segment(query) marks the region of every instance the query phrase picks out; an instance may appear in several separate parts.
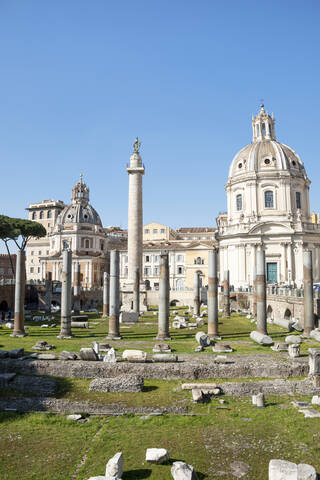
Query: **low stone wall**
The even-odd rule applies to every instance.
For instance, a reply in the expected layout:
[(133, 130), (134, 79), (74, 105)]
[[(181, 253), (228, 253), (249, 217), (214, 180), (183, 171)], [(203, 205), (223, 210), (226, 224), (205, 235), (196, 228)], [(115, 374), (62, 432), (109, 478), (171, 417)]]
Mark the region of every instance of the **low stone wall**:
[(314, 395), (320, 393), (320, 388), (316, 388), (311, 380), (308, 377), (307, 379), (298, 381), (289, 381), (282, 379), (276, 379), (271, 381), (249, 382), (230, 382), (219, 384), (218, 385), (223, 394), (234, 396), (250, 396), (259, 393), (263, 393), (267, 395), (292, 395), (296, 394), (307, 395)]
[(0, 373), (7, 373), (14, 372), (22, 374), (48, 375), (61, 377), (80, 378), (112, 377), (123, 374), (131, 374), (140, 375), (146, 379), (197, 379), (220, 378), (236, 378), (259, 377), (282, 378), (306, 376), (309, 370), (307, 357), (301, 357), (294, 359), (289, 359), (279, 353), (279, 361), (276, 357), (269, 355), (243, 356), (230, 356), (227, 363), (214, 363), (214, 355), (203, 355), (199, 358), (194, 355), (179, 355), (179, 363), (132, 363), (124, 362), (110, 363), (95, 361), (65, 361), (55, 360), (51, 361), (41, 360), (28, 360), (0, 359)]

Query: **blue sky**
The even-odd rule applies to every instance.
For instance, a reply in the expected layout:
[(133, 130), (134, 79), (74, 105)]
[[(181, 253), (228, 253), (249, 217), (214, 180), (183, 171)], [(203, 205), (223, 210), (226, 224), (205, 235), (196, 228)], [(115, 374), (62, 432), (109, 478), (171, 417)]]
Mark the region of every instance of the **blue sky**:
[(275, 114), (277, 139), (293, 147), (302, 158), (311, 182), (311, 209), (320, 212), (319, 146), (319, 23), (320, 3), (316, 0), (296, 1), (134, 0), (53, 0), (0, 0), (0, 116), (1, 214), (24, 217), (27, 204), (51, 198), (69, 201), (72, 187), (82, 171), (91, 192), (91, 202), (100, 214), (104, 225), (127, 225), (127, 201), (128, 179), (125, 170), (136, 134), (142, 141), (141, 153), (146, 169), (144, 180), (144, 222), (157, 221), (173, 226), (214, 226), (217, 213), (226, 209), (225, 185), (231, 160), (237, 151), (251, 141), (251, 114), (257, 112), (262, 97), (267, 110)]

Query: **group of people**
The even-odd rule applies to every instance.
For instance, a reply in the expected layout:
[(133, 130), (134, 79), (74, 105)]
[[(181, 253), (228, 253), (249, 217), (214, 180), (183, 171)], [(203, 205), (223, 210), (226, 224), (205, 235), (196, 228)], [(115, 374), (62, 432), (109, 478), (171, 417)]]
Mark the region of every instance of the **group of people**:
[[(2, 311), (1, 314), (1, 321), (5, 321), (6, 319), (6, 315), (5, 311)], [(10, 320), (11, 320), (12, 316), (12, 314), (11, 310), (8, 310), (7, 315), (7, 319)]]

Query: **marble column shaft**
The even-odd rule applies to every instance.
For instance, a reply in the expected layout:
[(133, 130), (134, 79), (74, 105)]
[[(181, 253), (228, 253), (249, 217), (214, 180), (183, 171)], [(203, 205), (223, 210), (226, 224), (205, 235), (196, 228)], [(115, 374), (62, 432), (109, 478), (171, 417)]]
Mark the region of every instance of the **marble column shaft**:
[(159, 291), (159, 302), (158, 325), (158, 333), (157, 338), (162, 340), (170, 338), (169, 331), (169, 258), (168, 254), (160, 254), (160, 268)]
[(15, 288), (15, 302), (14, 319), (14, 323), (13, 336), (25, 336), (24, 323), (24, 313), (25, 291), (25, 251), (18, 249), (17, 253), (16, 262)]
[(312, 257), (312, 252), (308, 250), (303, 252), (303, 267), (304, 289), (304, 333), (308, 336), (315, 326), (314, 318), (313, 295), (313, 280)]
[(230, 294), (229, 275), (229, 270), (225, 270), (227, 271), (224, 271), (223, 292), (224, 302), (223, 306), (224, 308), (224, 316), (226, 317), (230, 317)]
[(76, 315), (80, 315), (80, 290), (81, 286), (80, 275), (80, 264), (77, 262), (74, 267), (74, 314)]
[(196, 272), (194, 274), (194, 288), (193, 286), (194, 294), (194, 314), (198, 316), (200, 315), (200, 279), (199, 274), (200, 273)]
[(265, 265), (265, 253), (262, 248), (257, 250), (257, 258), (256, 281), (256, 300), (257, 322), (257, 331), (264, 334), (267, 334), (267, 325), (266, 302), (266, 288)]
[(109, 274), (106, 272), (104, 272), (103, 279), (103, 317), (107, 317), (109, 314)]
[(120, 292), (119, 275), (119, 251), (115, 250), (111, 250), (110, 257), (110, 306), (109, 327), (108, 338), (120, 338), (119, 315)]
[(61, 326), (60, 337), (71, 337), (71, 301), (72, 297), (71, 286), (71, 278), (72, 258), (72, 254), (71, 250), (62, 250), (62, 276), (61, 299)]
[(139, 314), (140, 314), (140, 270), (138, 266), (135, 270), (135, 280), (133, 286), (133, 311)]
[(207, 294), (208, 314), (208, 334), (211, 339), (219, 335), (218, 330), (218, 287), (217, 264), (217, 250), (208, 250), (208, 290)]

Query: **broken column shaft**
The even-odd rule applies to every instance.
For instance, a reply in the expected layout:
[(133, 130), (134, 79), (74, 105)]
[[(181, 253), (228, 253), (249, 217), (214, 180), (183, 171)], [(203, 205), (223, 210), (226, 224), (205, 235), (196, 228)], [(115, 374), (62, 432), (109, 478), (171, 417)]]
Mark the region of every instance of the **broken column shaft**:
[(135, 270), (135, 277), (133, 285), (133, 310), (134, 312), (139, 314), (140, 312), (140, 270), (138, 266)]
[(223, 306), (224, 308), (224, 316), (226, 317), (230, 317), (230, 295), (229, 276), (229, 270), (225, 270), (227, 271), (224, 271), (223, 292), (224, 302)]
[(108, 338), (120, 338), (119, 317), (120, 288), (119, 287), (119, 250), (111, 250), (110, 257), (110, 306), (109, 327)]
[(312, 259), (312, 251), (303, 251), (303, 265), (304, 287), (304, 332), (306, 335), (310, 335), (310, 333), (314, 328), (315, 324), (314, 319), (313, 294), (313, 282)]
[(25, 336), (24, 325), (24, 311), (25, 289), (25, 251), (20, 249), (17, 251), (16, 264), (15, 289), (15, 299), (14, 322), (14, 327), (12, 336)]
[(257, 322), (257, 326), (256, 330), (259, 332), (267, 335), (266, 297), (266, 288), (265, 265), (265, 253), (262, 248), (257, 250), (257, 256), (256, 279), (256, 300)]
[(257, 304), (256, 285), (256, 266), (254, 266), (253, 269), (253, 283), (252, 302), (252, 313), (254, 317), (255, 319), (257, 315)]
[(194, 314), (198, 316), (200, 315), (200, 277), (198, 272), (195, 272), (194, 275)]
[(208, 336), (213, 339), (219, 335), (218, 330), (218, 288), (217, 265), (217, 254), (216, 250), (208, 250), (208, 295), (207, 299), (208, 311)]
[(77, 263), (75, 264), (74, 279), (74, 315), (80, 315), (80, 290), (81, 286), (80, 277), (80, 265), (81, 264)]
[(48, 313), (51, 313), (52, 292), (52, 273), (50, 272), (46, 272), (45, 287), (45, 308)]
[(160, 254), (160, 270), (159, 293), (159, 301), (158, 324), (158, 333), (157, 338), (162, 340), (170, 338), (169, 331), (169, 259), (168, 254)]
[(62, 275), (61, 298), (61, 329), (59, 337), (71, 337), (71, 286), (71, 278), (72, 258), (72, 254), (71, 250), (62, 250)]
[(103, 281), (103, 317), (107, 317), (109, 314), (109, 274), (106, 272), (104, 272)]

